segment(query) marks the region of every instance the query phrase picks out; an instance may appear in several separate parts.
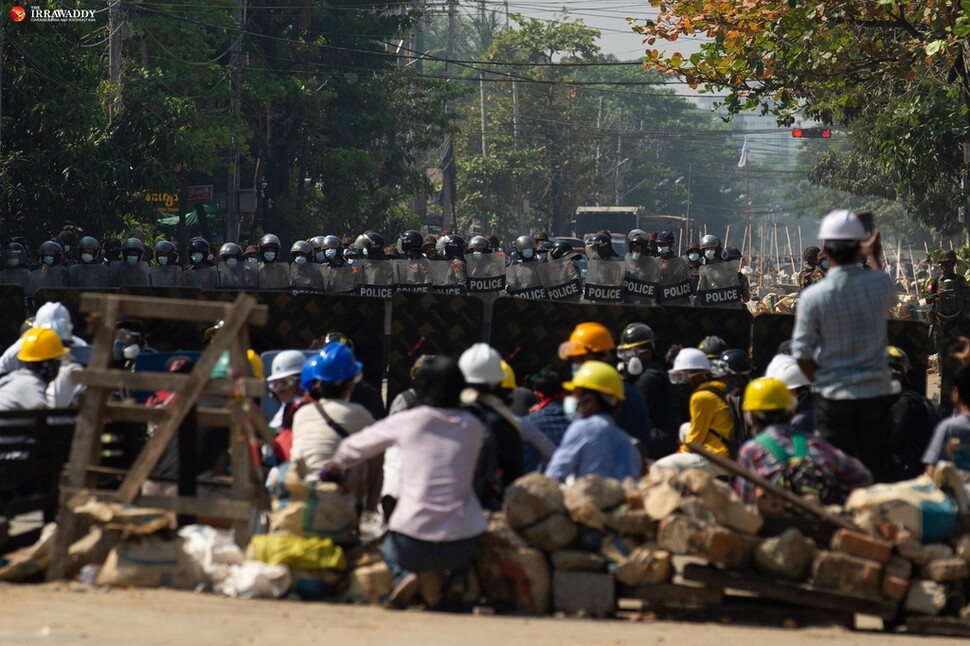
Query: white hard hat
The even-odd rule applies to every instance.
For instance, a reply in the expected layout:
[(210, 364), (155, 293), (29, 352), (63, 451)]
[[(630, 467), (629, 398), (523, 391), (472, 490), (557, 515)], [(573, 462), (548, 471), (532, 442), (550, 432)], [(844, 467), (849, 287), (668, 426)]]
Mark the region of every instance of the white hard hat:
[(683, 348), (677, 354), (671, 371), (691, 370), (710, 370), (712, 364), (705, 353), (699, 349), (695, 348)]
[(836, 209), (827, 214), (821, 221), (818, 236), (819, 240), (839, 240), (854, 241), (863, 240), (867, 237), (864, 226), (857, 216), (851, 211), (844, 209)]
[[(33, 327), (48, 327), (56, 331), (63, 341), (68, 341), (72, 339), (73, 333), (73, 326), (71, 316), (69, 310), (62, 304), (58, 302), (47, 302), (40, 307), (35, 314)], [(55, 321), (58, 322), (56, 327), (50, 324)]]
[(785, 366), (779, 373), (778, 378), (785, 383), (789, 390), (793, 390), (802, 387), (810, 386), (811, 382), (797, 364), (793, 363)]
[(467, 384), (499, 384), (503, 379), (505, 375), (502, 365), (501, 355), (493, 348), (485, 343), (476, 343), (461, 354), (458, 364)]
[(301, 374), (303, 366), (307, 358), (302, 351), (294, 350), (284, 350), (277, 354), (274, 358), (271, 365), (271, 375), (267, 377), (267, 381), (274, 381), (288, 377)]
[(795, 365), (797, 368), (797, 361), (793, 356), (786, 354), (776, 354), (769, 363), (765, 371), (764, 377), (781, 378), (781, 375), (785, 368), (791, 365)]

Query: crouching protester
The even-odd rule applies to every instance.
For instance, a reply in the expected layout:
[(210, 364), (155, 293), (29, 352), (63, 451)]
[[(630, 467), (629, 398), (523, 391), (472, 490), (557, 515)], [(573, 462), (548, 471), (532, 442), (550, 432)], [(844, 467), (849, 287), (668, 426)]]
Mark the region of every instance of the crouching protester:
[(409, 606), (420, 586), (417, 574), (423, 572), (445, 572), (443, 604), (447, 607), (461, 606), (466, 591), (468, 573), (478, 547), (479, 538), (486, 528), (483, 510), (474, 492), (473, 481), (477, 459), (485, 436), (484, 426), (474, 415), (460, 408), (460, 395), (466, 384), (461, 371), (453, 359), (439, 355), (430, 360), (415, 376), (416, 406), (372, 425), (342, 441), (332, 460), (321, 470), (321, 480), (335, 480), (344, 471), (395, 445), (399, 450), (402, 478), (400, 496), (388, 522), (388, 531), (383, 544), (384, 559), (394, 576), (394, 584), (388, 602), (389, 607), (402, 608)]
[[(873, 484), (873, 475), (859, 460), (846, 454), (822, 438), (793, 429), (790, 424), (796, 403), (787, 385), (779, 379), (766, 377), (753, 380), (744, 390), (743, 409), (748, 425), (756, 432), (756, 436), (742, 446), (738, 458), (739, 465), (785, 489), (801, 496), (809, 496), (824, 504), (842, 504), (852, 489)], [(736, 476), (735, 488), (743, 503), (755, 504), (767, 511), (781, 511), (781, 500), (765, 498), (762, 491), (746, 479)]]

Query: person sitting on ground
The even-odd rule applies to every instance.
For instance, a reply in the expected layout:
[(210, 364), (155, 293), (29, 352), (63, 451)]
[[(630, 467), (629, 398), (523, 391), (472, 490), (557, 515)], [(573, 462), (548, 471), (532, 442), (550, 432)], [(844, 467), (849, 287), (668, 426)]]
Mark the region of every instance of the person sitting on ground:
[[(953, 385), (949, 394), (956, 415), (944, 419), (936, 425), (931, 440), (922, 457), (926, 473), (932, 475), (938, 462), (945, 459), (957, 457), (953, 460), (961, 470), (970, 470), (970, 464), (959, 458), (967, 454), (970, 443), (970, 365), (960, 365), (953, 377)], [(956, 456), (948, 455), (952, 448), (951, 441), (958, 443)]]
[(268, 425), (275, 433), (273, 452), (276, 462), (281, 463), (289, 460), (293, 442), (293, 421), (296, 411), (304, 405), (314, 401), (312, 397), (305, 394), (301, 386), (302, 370), (307, 358), (300, 350), (283, 350), (274, 357), (271, 366), (271, 373), (266, 380), (270, 396), (279, 401), (280, 406)]
[(612, 365), (598, 361), (587, 361), (581, 365), (571, 381), (563, 383), (563, 388), (572, 394), (564, 400), (564, 411), (567, 417), (574, 419), (566, 431), (561, 444), (553, 454), (545, 473), (550, 477), (563, 481), (570, 476), (579, 477), (591, 474), (621, 480), (627, 477), (639, 478), (643, 467), (643, 459), (631, 436), (618, 426), (615, 419), (624, 398), (623, 379)]
[[(871, 484), (874, 476), (858, 459), (846, 454), (821, 438), (794, 430), (790, 423), (795, 402), (786, 384), (778, 378), (760, 378), (752, 381), (746, 388), (743, 403), (747, 423), (758, 434), (742, 446), (737, 460), (740, 466), (796, 494), (816, 496), (822, 504), (838, 504), (844, 501), (849, 490)], [(763, 494), (753, 483), (738, 475), (735, 479), (735, 488), (742, 502), (753, 505)], [(764, 500), (765, 506), (776, 505), (778, 501)]]
[(26, 410), (48, 408), (47, 387), (57, 376), (61, 366), (62, 357), (69, 352), (63, 345), (59, 336), (54, 330), (47, 328), (31, 328), (24, 333), (20, 340), (20, 348), (17, 357), (21, 364), (20, 368), (0, 378), (0, 411)]
[(467, 586), (467, 575), (478, 547), (479, 538), (486, 528), (484, 514), (473, 487), (476, 462), (485, 437), (485, 427), (473, 414), (461, 408), (460, 397), (465, 385), (463, 374), (454, 358), (438, 355), (431, 359), (416, 373), (414, 385), (418, 398), (415, 406), (374, 424), (342, 441), (330, 464), (325, 467), (320, 477), (328, 479), (396, 445), (400, 451), (402, 482), (400, 497), (390, 518), (382, 549), (384, 558), (394, 577), (394, 585), (388, 600), (389, 607), (406, 608), (419, 589), (418, 572), (448, 570), (449, 576), (444, 587), (446, 604), (460, 604)]
[[(534, 382), (534, 389), (537, 399), (536, 403), (530, 410), (524, 420), (547, 438), (555, 449), (560, 445), (570, 422), (563, 410), (563, 401), (565, 393), (562, 387), (562, 377), (552, 369), (547, 367), (540, 371), (536, 376)], [(524, 469), (526, 473), (536, 471), (545, 466), (541, 461), (539, 453), (531, 445), (525, 445)]]

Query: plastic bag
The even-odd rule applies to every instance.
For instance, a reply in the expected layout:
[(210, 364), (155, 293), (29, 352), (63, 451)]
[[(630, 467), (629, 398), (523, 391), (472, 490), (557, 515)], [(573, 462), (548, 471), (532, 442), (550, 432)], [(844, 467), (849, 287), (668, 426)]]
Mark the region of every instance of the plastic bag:
[(927, 476), (921, 476), (915, 479), (889, 484), (879, 484), (853, 491), (845, 503), (845, 509), (852, 512), (856, 517), (874, 516), (879, 520), (888, 520), (902, 525), (924, 544), (941, 541), (946, 538), (957, 528), (958, 514), (956, 504)]

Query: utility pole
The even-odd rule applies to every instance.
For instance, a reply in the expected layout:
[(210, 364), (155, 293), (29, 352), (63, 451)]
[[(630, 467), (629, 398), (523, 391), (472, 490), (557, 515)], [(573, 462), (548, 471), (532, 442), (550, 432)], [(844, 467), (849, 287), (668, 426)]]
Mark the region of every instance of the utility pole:
[(615, 165), (614, 172), (614, 206), (621, 206), (622, 182), (620, 172), (622, 161), (622, 110), (618, 121)]
[(127, 7), (122, 4), (127, 0), (109, 0), (109, 71), (109, 81), (111, 88), (111, 95), (108, 106), (109, 124), (112, 117), (120, 112), (121, 100), (121, 55)]
[[(603, 186), (598, 184), (601, 179), (601, 175), (602, 171), (601, 167), (602, 147), (603, 139), (602, 134), (602, 121), (603, 117), (604, 97), (599, 97), (597, 120), (597, 142), (595, 162), (595, 175), (597, 183), (601, 188)], [(603, 196), (602, 189), (597, 192), (597, 204), (598, 206)]]
[(480, 112), (481, 144), (483, 157), (488, 157), (488, 148), (486, 135), (487, 127), (487, 111), (485, 87), (484, 72), (479, 70), (480, 94)]
[[(238, 118), (241, 110), (241, 102), (242, 96), (241, 81), (242, 43), (246, 12), (246, 0), (237, 0), (237, 4), (233, 10), (233, 20), (237, 30), (231, 47), (230, 58), (230, 78), (232, 90), (232, 113), (234, 118)], [(238, 204), (240, 188), (240, 155), (237, 138), (233, 134), (232, 141), (232, 171), (228, 181), (226, 219), (226, 242), (236, 242), (239, 238), (241, 225)]]
[[(454, 205), (456, 194), (455, 186), (456, 172), (454, 158), (454, 148), (452, 134), (447, 134), (444, 143), (445, 150), (442, 161), (443, 216), (442, 229), (457, 230), (457, 222)], [(445, 71), (445, 75), (450, 78), (452, 67), (452, 60), (454, 56), (456, 23), (457, 0), (448, 0), (448, 26)], [(450, 115), (454, 110), (454, 101), (449, 101), (447, 105), (447, 111)]]

